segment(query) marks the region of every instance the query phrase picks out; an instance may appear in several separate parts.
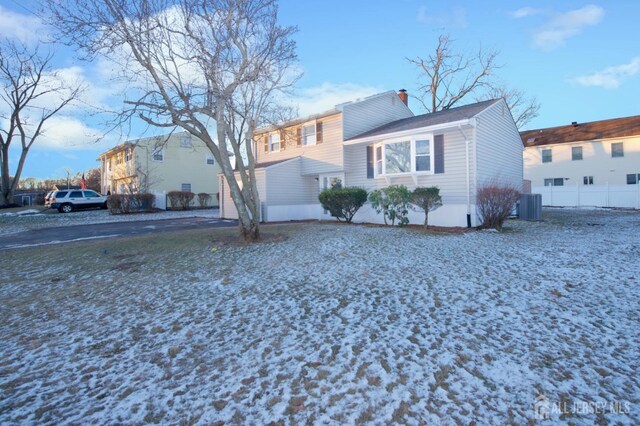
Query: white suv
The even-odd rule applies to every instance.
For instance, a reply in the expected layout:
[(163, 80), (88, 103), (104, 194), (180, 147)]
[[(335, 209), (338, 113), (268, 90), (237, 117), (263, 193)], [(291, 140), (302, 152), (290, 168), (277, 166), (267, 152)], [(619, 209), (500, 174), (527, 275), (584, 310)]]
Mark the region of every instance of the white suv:
[(95, 208), (107, 209), (107, 196), (102, 195), (92, 190), (84, 190), (59, 190), (54, 192), (50, 200), (50, 207), (58, 209), (59, 212), (64, 213), (68, 213), (76, 209)]

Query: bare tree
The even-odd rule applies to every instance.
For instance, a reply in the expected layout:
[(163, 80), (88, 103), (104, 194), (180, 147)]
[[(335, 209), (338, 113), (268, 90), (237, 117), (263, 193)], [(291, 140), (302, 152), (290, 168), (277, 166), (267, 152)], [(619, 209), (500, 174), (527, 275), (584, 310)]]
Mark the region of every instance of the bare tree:
[(517, 126), (520, 129), (531, 120), (539, 115), (540, 105), (536, 98), (527, 96), (523, 91), (516, 89), (512, 89), (505, 86), (496, 86), (490, 88), (481, 96), (476, 98), (478, 101), (499, 98), (504, 98), (508, 105)]
[(429, 113), (448, 109), (462, 104), (471, 97), (477, 101), (503, 97), (512, 111), (516, 124), (521, 127), (537, 115), (540, 107), (536, 99), (527, 97), (525, 93), (516, 89), (509, 89), (497, 79), (496, 72), (500, 67), (497, 63), (498, 51), (478, 49), (473, 55), (467, 55), (456, 52), (448, 35), (440, 35), (434, 52), (426, 58), (406, 59), (419, 69), (421, 84), (415, 97)]
[[(68, 87), (51, 68), (52, 52), (41, 55), (37, 46), (32, 49), (5, 39), (0, 45), (0, 83), (2, 87), (0, 93), (0, 117), (4, 120), (0, 129), (0, 206), (12, 204), (14, 197), (29, 151), (43, 131), (43, 127), (48, 120), (77, 98), (80, 92), (80, 87)], [(10, 174), (9, 153), (12, 144), (20, 144), (20, 156), (13, 175)]]
[[(255, 129), (264, 123), (270, 112), (277, 107), (275, 100), (279, 93), (291, 87), (297, 76), (292, 68), (296, 60), (295, 45), (291, 38), (296, 28), (278, 25), (278, 8), (275, 0), (49, 0), (52, 21), (69, 43), (80, 47), (91, 57), (98, 55), (121, 60), (122, 71), (132, 84), (129, 94), (137, 96), (126, 100), (122, 118), (135, 117), (152, 126), (171, 128), (179, 127), (205, 142), (220, 165), (238, 213), (241, 236), (247, 241), (259, 240), (260, 204), (255, 177), (255, 159), (252, 144)], [(230, 159), (233, 155), (236, 163), (237, 175)]]

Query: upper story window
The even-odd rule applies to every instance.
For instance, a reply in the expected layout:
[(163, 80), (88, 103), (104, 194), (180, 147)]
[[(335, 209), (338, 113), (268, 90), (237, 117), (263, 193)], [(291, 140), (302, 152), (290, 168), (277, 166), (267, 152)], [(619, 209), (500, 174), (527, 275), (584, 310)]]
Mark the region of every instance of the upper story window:
[(386, 175), (395, 175), (419, 172), (428, 173), (433, 170), (433, 157), (431, 154), (433, 151), (433, 138), (428, 136), (418, 136), (402, 140), (384, 142), (375, 148), (375, 172), (377, 176)]
[(620, 143), (612, 143), (611, 146), (611, 154), (612, 158), (620, 157), (624, 157), (624, 147), (622, 142), (618, 142)]
[(315, 124), (311, 124), (302, 127), (301, 138), (302, 136), (302, 144), (305, 145), (315, 145), (316, 143), (316, 126)]
[(155, 161), (162, 161), (164, 160), (164, 156), (163, 149), (161, 148), (156, 148), (152, 153), (152, 160)]
[(552, 150), (550, 149), (544, 149), (541, 151), (542, 155), (542, 163), (548, 163), (552, 162)]
[(182, 183), (181, 186), (181, 191), (184, 192), (191, 192), (191, 184), (189, 183)]
[(180, 141), (180, 146), (184, 148), (192, 148), (192, 140), (190, 136), (184, 136), (186, 137), (182, 137)]
[(127, 162), (131, 161), (132, 157), (132, 151), (130, 149), (126, 149), (128, 150), (125, 150), (125, 162)]
[(636, 174), (628, 174), (626, 175), (627, 183), (628, 184), (634, 185), (639, 183), (640, 181), (640, 173)]
[(564, 186), (564, 178), (547, 178), (545, 179), (544, 180), (544, 186)]
[(269, 144), (269, 151), (271, 152), (275, 152), (280, 151), (281, 147), (280, 133), (274, 133), (270, 135), (269, 136), (268, 140)]
[(209, 165), (215, 165), (215, 161), (213, 155), (211, 154), (207, 154), (206, 159), (206, 164)]
[(572, 157), (572, 161), (582, 160), (583, 158), (583, 148), (580, 146), (576, 146), (571, 148)]

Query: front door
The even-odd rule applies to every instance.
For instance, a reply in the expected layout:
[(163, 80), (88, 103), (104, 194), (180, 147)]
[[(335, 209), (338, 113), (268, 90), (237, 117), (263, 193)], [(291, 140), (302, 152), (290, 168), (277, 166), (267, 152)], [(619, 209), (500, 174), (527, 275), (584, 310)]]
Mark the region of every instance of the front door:
[[(320, 175), (319, 181), (320, 187), (320, 191), (331, 188), (337, 185), (343, 185), (344, 179), (343, 174), (330, 174), (332, 175), (326, 174), (328, 175)], [(331, 218), (328, 210), (323, 209), (322, 218), (323, 220), (327, 220)]]

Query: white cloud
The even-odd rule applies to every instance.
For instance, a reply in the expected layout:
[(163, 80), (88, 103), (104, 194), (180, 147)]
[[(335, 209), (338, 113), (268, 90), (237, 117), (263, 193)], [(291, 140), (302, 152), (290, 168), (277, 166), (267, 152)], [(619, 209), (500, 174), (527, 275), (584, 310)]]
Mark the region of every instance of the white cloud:
[(603, 70), (587, 75), (576, 77), (572, 81), (583, 86), (596, 87), (601, 87), (607, 89), (614, 89), (620, 86), (623, 80), (627, 77), (636, 75), (640, 75), (640, 56), (638, 57), (634, 57), (629, 63), (616, 66), (608, 67)]
[(78, 118), (68, 116), (58, 115), (48, 120), (45, 124), (43, 134), (39, 136), (35, 143), (39, 148), (57, 150), (83, 150), (100, 148), (113, 145), (113, 141), (107, 141), (103, 140), (96, 142), (102, 134), (99, 130), (91, 128)]
[(422, 6), (418, 9), (417, 20), (420, 23), (442, 27), (447, 28), (453, 28), (462, 29), (467, 27), (468, 23), (466, 17), (466, 9), (459, 7), (454, 7), (451, 11), (444, 15), (431, 15), (426, 6)]
[(300, 116), (305, 116), (320, 113), (332, 109), (337, 105), (345, 102), (354, 101), (374, 94), (384, 92), (380, 88), (350, 83), (335, 83), (325, 82), (320, 85), (299, 90), (292, 102), (293, 105), (298, 107), (298, 112)]
[(598, 6), (592, 5), (588, 5), (582, 8), (563, 13), (557, 14), (533, 35), (533, 47), (543, 50), (553, 50), (564, 45), (566, 40), (577, 35), (586, 27), (598, 24), (604, 18), (604, 9)]
[(31, 44), (43, 38), (43, 35), (46, 35), (46, 30), (40, 19), (34, 16), (27, 15), (14, 12), (4, 7), (0, 6), (0, 34), (7, 38), (14, 39), (26, 44)]
[(521, 8), (516, 10), (510, 13), (511, 16), (515, 18), (521, 18), (538, 15), (542, 13), (543, 13), (542, 10), (531, 7), (523, 7)]

